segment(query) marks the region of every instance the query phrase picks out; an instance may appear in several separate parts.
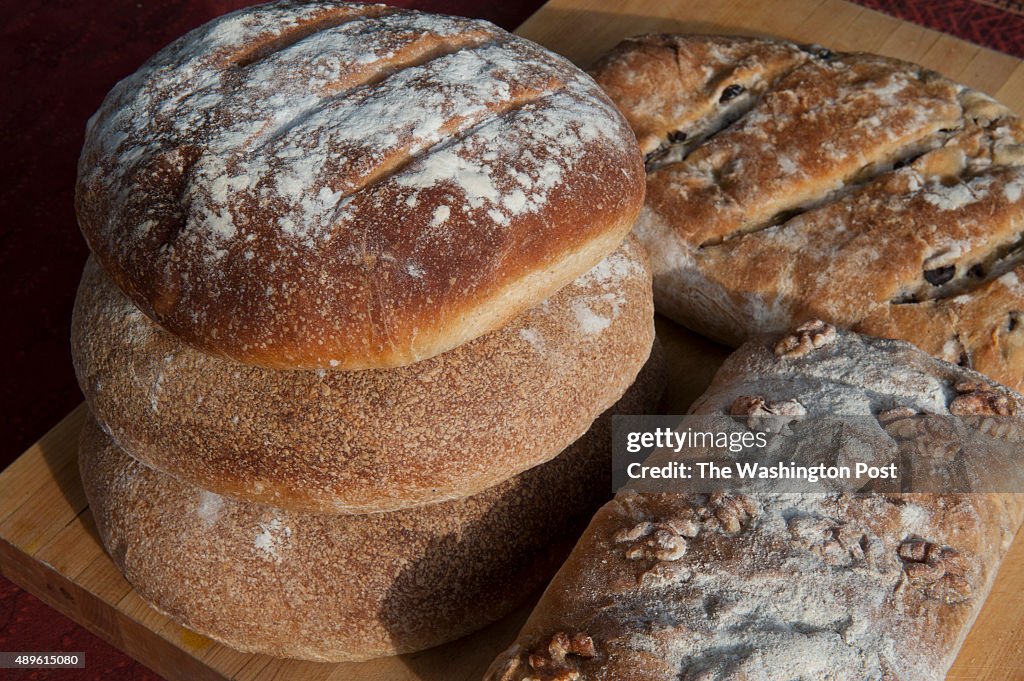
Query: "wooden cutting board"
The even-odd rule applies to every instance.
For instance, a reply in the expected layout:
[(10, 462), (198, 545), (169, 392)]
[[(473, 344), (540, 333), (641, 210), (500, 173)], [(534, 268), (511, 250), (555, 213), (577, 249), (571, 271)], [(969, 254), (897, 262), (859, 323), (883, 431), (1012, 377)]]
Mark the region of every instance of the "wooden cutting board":
[[(86, 411), (80, 406), (0, 475), (0, 570), (4, 575), (172, 681), (238, 680), (365, 681), (466, 681), (479, 679), (492, 657), (512, 640), (532, 604), (477, 634), (430, 651), (358, 664), (315, 664), (238, 653), (180, 627), (146, 605), (125, 582), (102, 549), (78, 479), (76, 459), (77, 436)], [(841, 50), (866, 50), (915, 61), (996, 96), (1019, 112), (1024, 112), (1024, 65), (1021, 61), (839, 0), (737, 0), (728, 2), (697, 0), (552, 0), (520, 27), (518, 33), (586, 65), (625, 36), (654, 31), (737, 33), (769, 35), (822, 44)], [(1003, 565), (996, 584), (948, 679), (981, 681), (1024, 679), (1024, 540), (1019, 538)], [(670, 360), (670, 384), (665, 413), (681, 413), (705, 387), (727, 351), (659, 319), (658, 330)]]

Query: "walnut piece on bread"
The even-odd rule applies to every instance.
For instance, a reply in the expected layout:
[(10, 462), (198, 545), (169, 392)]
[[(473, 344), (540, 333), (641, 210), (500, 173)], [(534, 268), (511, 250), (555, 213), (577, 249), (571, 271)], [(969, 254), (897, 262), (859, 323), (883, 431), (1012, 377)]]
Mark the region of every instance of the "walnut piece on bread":
[(774, 347), (775, 355), (780, 358), (802, 357), (813, 350), (826, 346), (833, 342), (836, 337), (836, 330), (834, 326), (821, 320), (812, 320), (796, 327), (794, 331), (780, 339)]
[(903, 568), (910, 582), (929, 598), (935, 598), (951, 604), (965, 601), (971, 596), (972, 587), (967, 575), (968, 567), (963, 556), (953, 548), (940, 545), (917, 538), (910, 538), (900, 545), (898, 553), (904, 564)]
[(538, 646), (538, 652), (530, 654), (527, 659), (532, 675), (527, 678), (537, 681), (578, 681), (580, 677), (571, 657), (592, 658), (597, 654), (592, 638), (583, 632), (577, 632), (571, 635), (561, 630), (552, 635), (546, 646)]
[(950, 413), (959, 416), (1005, 416), (1020, 415), (1022, 412), (1020, 404), (1013, 396), (997, 390), (983, 382), (971, 380), (957, 383), (955, 387), (957, 395), (951, 402), (949, 407)]

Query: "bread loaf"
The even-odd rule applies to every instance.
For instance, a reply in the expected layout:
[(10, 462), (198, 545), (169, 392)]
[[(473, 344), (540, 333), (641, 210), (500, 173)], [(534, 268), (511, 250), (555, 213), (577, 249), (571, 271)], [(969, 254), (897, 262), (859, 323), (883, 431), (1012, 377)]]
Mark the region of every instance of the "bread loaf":
[(410, 510), (357, 516), (302, 513), (235, 501), (173, 479), (128, 456), (91, 420), (83, 431), (80, 464), (84, 485), (103, 543), (128, 580), (145, 599), (186, 626), (243, 651), (317, 660), (355, 660), (414, 651), (455, 639), (503, 616), (550, 577), (595, 508), (611, 494), (610, 465), (611, 413), (641, 413), (655, 409), (664, 382), (661, 354), (656, 351), (633, 387), (592, 429), (557, 458), (472, 497)]
[(208, 353), (270, 368), (384, 368), (420, 361), (494, 330), (584, 273), (616, 248), (629, 230), (643, 201), (642, 162), (630, 129), (596, 84), (566, 60), (485, 22), (363, 4), (272, 2), (225, 15), (176, 40), (114, 88), (89, 123), (79, 165), (76, 206), (82, 231), (100, 265), (143, 312), (182, 340)]
[[(486, 680), (700, 681), (801, 679), (932, 681), (943, 678), (990, 588), (1000, 562), (1024, 517), (1024, 494), (795, 494), (718, 492), (710, 495), (621, 493), (599, 511), (511, 647), (494, 662)], [(1024, 414), (1023, 397), (972, 372), (934, 359), (906, 343), (853, 335), (821, 324), (818, 332), (806, 328), (779, 345), (776, 338), (753, 339), (729, 358), (693, 411), (698, 414), (732, 414), (738, 398), (761, 398), (770, 403), (797, 401), (810, 416), (882, 415), (896, 408), (913, 413), (957, 415)]]
[(283, 508), (332, 513), (361, 513), (392, 510), (474, 494), (557, 455), (589, 428), (594, 419), (622, 395), (648, 357), (654, 336), (650, 275), (642, 248), (632, 239), (570, 285), (499, 330), (436, 357), (406, 367), (356, 372), (336, 370), (275, 370), (243, 365), (192, 349), (145, 317), (91, 261), (85, 268), (72, 325), (72, 351), (80, 386), (92, 411), (123, 449), (157, 469), (216, 493)]
[(777, 333), (814, 317), (869, 334), (908, 340), (940, 358), (975, 369), (1014, 388), (1024, 387), (1024, 325), (1019, 324), (1024, 292), (1018, 281), (1024, 274), (1024, 122), (989, 97), (915, 65), (869, 54), (845, 54), (768, 39), (716, 36), (649, 35), (625, 41), (595, 66), (594, 74), (631, 123), (647, 156), (647, 200), (635, 230), (651, 253), (657, 309), (695, 331), (734, 346), (757, 333)]

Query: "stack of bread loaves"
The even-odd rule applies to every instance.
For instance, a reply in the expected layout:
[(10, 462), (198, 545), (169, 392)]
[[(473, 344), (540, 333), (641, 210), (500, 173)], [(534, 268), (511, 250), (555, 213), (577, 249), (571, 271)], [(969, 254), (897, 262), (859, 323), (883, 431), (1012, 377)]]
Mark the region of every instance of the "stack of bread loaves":
[(417, 650), (457, 637), (501, 616), (549, 576), (592, 512), (609, 490), (609, 411), (649, 412), (658, 396), (650, 275), (643, 251), (626, 236), (644, 198), (643, 162), (629, 126), (592, 81), (566, 61), (487, 23), (346, 3), (271, 3), (222, 17), (174, 42), (114, 88), (90, 123), (79, 167), (77, 206), (81, 227), (92, 251), (76, 301), (72, 343), (77, 375), (94, 417), (82, 433), (81, 473), (102, 541), (128, 579), (148, 601), (189, 627), (243, 650), (318, 660), (358, 659)]

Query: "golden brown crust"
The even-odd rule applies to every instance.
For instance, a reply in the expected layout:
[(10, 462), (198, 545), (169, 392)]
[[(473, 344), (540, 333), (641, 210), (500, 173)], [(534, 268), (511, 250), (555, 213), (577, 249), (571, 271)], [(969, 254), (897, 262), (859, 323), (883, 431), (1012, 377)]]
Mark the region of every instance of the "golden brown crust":
[(415, 651), (457, 638), (503, 616), (551, 575), (595, 508), (611, 494), (611, 413), (644, 413), (654, 409), (664, 383), (662, 356), (657, 350), (634, 386), (586, 435), (553, 460), (475, 496), (412, 510), (361, 516), (333, 516), (284, 511), (220, 497), (157, 472), (126, 455), (90, 420), (83, 431), (80, 463), (84, 484), (104, 545), (140, 595), (185, 625), (243, 651), (320, 660), (353, 660)]
[[(1024, 387), (1024, 355), (1013, 318), (1024, 306), (1024, 291), (1015, 285), (1017, 267), (1024, 257), (1024, 123), (995, 101), (917, 66), (873, 55), (834, 53), (772, 41), (709, 36), (650, 36), (627, 41), (603, 60), (594, 73), (631, 120), (668, 145), (649, 159), (647, 202), (635, 229), (651, 253), (658, 310), (705, 335), (735, 346), (756, 333), (781, 332), (793, 323), (818, 317), (856, 330), (909, 340), (943, 358), (961, 362), (1013, 387)], [(669, 144), (669, 132), (688, 133), (696, 118), (719, 120), (719, 126)], [(689, 90), (661, 88), (653, 74), (676, 73)], [(728, 84), (745, 83), (743, 93), (724, 103), (718, 101)], [(679, 123), (661, 120), (671, 111)]]
[(146, 314), (195, 348), (262, 367), (363, 369), (400, 366), (430, 357), (500, 327), (518, 313), (549, 296), (611, 252), (628, 232), (643, 200), (641, 159), (629, 127), (597, 86), (569, 62), (485, 22), (341, 2), (276, 2), (224, 16), (179, 39), (114, 88), (89, 125), (80, 163), (76, 205), (82, 231), (103, 268)]
[[(655, 679), (883, 679), (887, 681), (930, 681), (943, 677), (988, 593), (1001, 560), (1024, 518), (1024, 496), (1017, 494), (955, 494), (849, 495), (838, 493), (798, 494), (639, 494), (624, 491), (599, 511), (512, 646), (494, 662), (486, 681), (570, 681), (651, 681)], [(1024, 415), (1024, 397), (977, 374), (936, 360), (904, 342), (867, 338), (819, 324), (802, 329), (789, 338), (760, 338), (744, 345), (726, 361), (706, 394), (693, 406), (696, 414), (729, 414), (740, 396), (757, 395), (771, 404), (800, 403), (810, 415), (875, 415), (880, 419), (902, 410), (947, 415), (990, 413)], [(561, 642), (585, 639), (591, 644), (569, 652)]]
[(669, 34), (652, 34), (625, 40), (596, 63), (591, 70), (598, 82), (622, 111), (637, 137), (642, 152), (654, 163), (663, 162), (671, 145), (695, 144), (703, 134), (709, 133), (743, 111), (777, 79), (807, 60), (811, 56), (792, 43), (757, 38), (719, 36), (709, 40), (698, 36), (686, 37)]
[(356, 372), (331, 370), (273, 370), (243, 365), (194, 350), (151, 322), (133, 306), (93, 262), (86, 265), (72, 323), (72, 349), (79, 383), (94, 414), (129, 453), (158, 469), (216, 493), (295, 510), (358, 513), (392, 510), (471, 495), (554, 456), (589, 428), (593, 420), (621, 396), (649, 355), (654, 336), (650, 275), (642, 248), (632, 238), (587, 273), (543, 303), (523, 313), (504, 328), (441, 355), (404, 368)]
[(913, 341), (917, 346), (935, 356), (950, 362), (973, 368), (1019, 390), (1024, 386), (1024, 376), (1021, 358), (1024, 354), (1024, 288), (1024, 267), (1017, 266), (1004, 274), (977, 284), (977, 288), (952, 296), (923, 300), (919, 302), (879, 307), (857, 324), (857, 331), (891, 339), (906, 334), (907, 329), (915, 330)]

